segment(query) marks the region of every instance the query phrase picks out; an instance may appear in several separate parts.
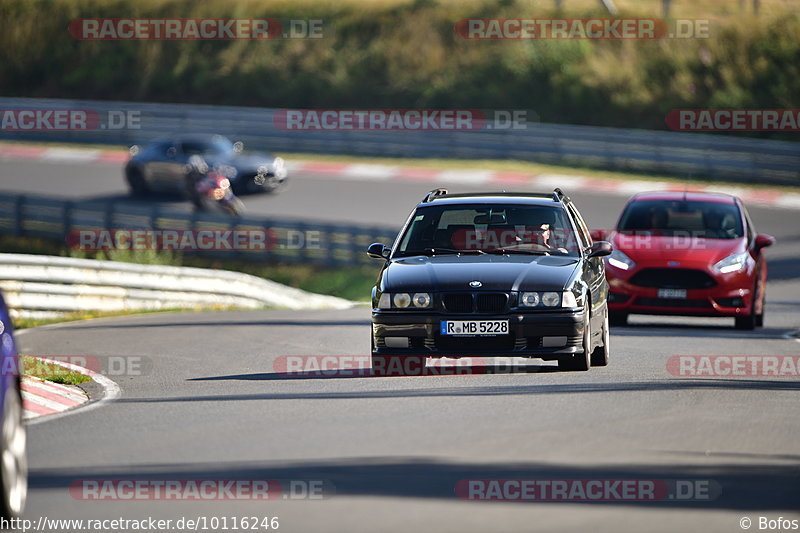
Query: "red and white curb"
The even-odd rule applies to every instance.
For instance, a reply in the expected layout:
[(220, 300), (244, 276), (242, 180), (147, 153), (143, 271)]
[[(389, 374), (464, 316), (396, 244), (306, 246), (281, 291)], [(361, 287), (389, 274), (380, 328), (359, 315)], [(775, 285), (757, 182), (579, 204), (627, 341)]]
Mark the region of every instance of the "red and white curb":
[[(102, 397), (97, 399), (88, 397), (83, 390), (76, 387), (62, 385), (44, 381), (30, 376), (23, 376), (21, 387), (23, 401), (24, 417), (28, 425), (35, 424), (39, 422), (51, 420), (76, 413), (85, 413), (115, 400), (121, 396), (121, 390), (115, 382), (103, 375), (77, 365), (53, 359), (43, 358), (42, 360), (88, 376), (103, 389)], [(18, 337), (31, 330), (25, 330), (18, 333)], [(58, 324), (42, 328), (57, 327)]]
[(23, 376), (21, 386), (24, 414), (26, 420), (48, 415), (61, 413), (79, 406), (89, 401), (87, 394), (80, 388), (73, 386), (68, 386), (46, 381), (30, 376)]
[[(477, 169), (455, 169), (447, 170), (425, 167), (310, 161), (287, 162), (287, 167), (290, 171), (321, 175), (345, 180), (388, 181), (401, 181), (425, 183), (429, 186), (449, 185), (511, 187), (542, 191), (559, 187), (572, 193), (577, 191), (603, 193), (627, 197), (640, 192), (663, 191), (694, 191), (727, 193), (738, 197), (747, 204), (793, 209), (800, 209), (800, 193), (789, 192), (776, 188), (750, 188), (731, 185), (702, 185), (690, 183), (619, 179), (604, 179), (578, 175), (558, 174), (536, 174), (520, 172)], [(0, 144), (0, 160), (37, 160), (58, 163), (98, 163), (121, 164), (128, 160), (129, 152), (110, 150), (91, 150), (76, 148), (54, 148), (9, 144)]]

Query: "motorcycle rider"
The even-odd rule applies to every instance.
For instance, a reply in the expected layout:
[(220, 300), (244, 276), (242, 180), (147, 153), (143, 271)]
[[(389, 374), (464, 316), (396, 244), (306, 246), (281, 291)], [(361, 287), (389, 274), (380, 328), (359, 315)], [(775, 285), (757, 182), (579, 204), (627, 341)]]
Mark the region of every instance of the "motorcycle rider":
[(203, 209), (201, 194), (198, 185), (201, 181), (207, 177), (210, 169), (208, 165), (202, 156), (196, 154), (189, 157), (186, 167), (185, 176), (186, 195), (197, 209)]

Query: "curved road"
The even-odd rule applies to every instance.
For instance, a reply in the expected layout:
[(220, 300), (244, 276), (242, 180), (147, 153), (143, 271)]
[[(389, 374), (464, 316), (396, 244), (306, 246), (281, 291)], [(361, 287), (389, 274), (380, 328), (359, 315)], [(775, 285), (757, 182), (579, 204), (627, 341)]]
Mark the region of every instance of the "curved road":
[[(18, 337), (24, 354), (117, 356), (145, 362), (143, 372), (114, 377), (122, 389), (122, 398), (101, 408), (37, 424), (30, 427), (31, 488), (27, 518), (175, 518), (205, 516), (279, 516), (281, 531), (578, 531), (741, 531), (739, 519), (748, 516), (757, 530), (759, 516), (800, 518), (800, 383), (797, 378), (678, 378), (667, 372), (667, 360), (674, 355), (798, 355), (800, 344), (792, 334), (800, 323), (800, 231), (796, 211), (751, 209), (756, 227), (780, 239), (771, 251), (766, 327), (752, 332), (735, 331), (728, 320), (633, 317), (630, 326), (612, 330), (612, 364), (583, 373), (562, 373), (534, 359), (524, 372), (473, 367), (467, 375), (393, 378), (285, 376), (278, 373), (286, 355), (367, 355), (370, 311), (362, 308), (345, 311), (295, 312), (279, 311), (151, 315), (113, 318), (38, 328)], [(702, 501), (608, 502), (597, 504), (466, 502), (453, 492), (461, 479), (608, 479), (685, 480), (704, 483), (722, 492)], [(399, 224), (428, 184), (334, 180), (323, 176), (301, 175), (283, 195), (250, 200), (251, 211), (370, 223)], [(321, 481), (328, 492), (322, 501), (282, 499), (268, 502), (79, 501), (68, 488), (79, 480), (259, 479)], [(1, 188), (76, 196), (122, 195), (119, 176), (111, 167), (56, 166), (32, 162), (0, 164)], [(573, 194), (591, 226), (611, 225), (625, 199), (613, 196)]]

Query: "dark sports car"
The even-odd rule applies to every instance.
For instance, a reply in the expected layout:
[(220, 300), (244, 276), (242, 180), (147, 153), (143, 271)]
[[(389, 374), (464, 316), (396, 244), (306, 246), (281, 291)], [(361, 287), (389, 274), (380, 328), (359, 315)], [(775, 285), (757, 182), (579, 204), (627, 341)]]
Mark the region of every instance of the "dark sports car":
[(192, 134), (157, 139), (141, 147), (135, 146), (131, 147), (131, 158), (125, 166), (125, 177), (132, 195), (144, 196), (151, 192), (176, 193), (184, 193), (186, 186), (185, 178), (187, 164), (191, 156), (200, 155), (210, 167), (227, 176), (236, 195), (260, 192), (275, 192), (287, 179), (287, 172), (282, 158), (262, 153), (242, 153), (242, 143), (233, 143), (224, 136)]
[(611, 253), (610, 243), (592, 241), (586, 225), (571, 200), (558, 190), (550, 194), (481, 193), (451, 196), (441, 189), (431, 192), (412, 213), (391, 249), (378, 243), (369, 246), (368, 255), (385, 261), (372, 293), (372, 363), (375, 374), (407, 374), (417, 372), (427, 357), (512, 356), (557, 360), (560, 369), (580, 370), (607, 365), (609, 352), (607, 296), (608, 290), (602, 257)]
[(10, 316), (2, 295), (0, 293), (0, 361), (3, 370), (0, 374), (0, 463), (0, 518), (7, 520), (19, 517), (24, 509), (27, 495), (27, 476), (26, 431), (23, 421), (23, 412), (20, 388), (19, 361)]

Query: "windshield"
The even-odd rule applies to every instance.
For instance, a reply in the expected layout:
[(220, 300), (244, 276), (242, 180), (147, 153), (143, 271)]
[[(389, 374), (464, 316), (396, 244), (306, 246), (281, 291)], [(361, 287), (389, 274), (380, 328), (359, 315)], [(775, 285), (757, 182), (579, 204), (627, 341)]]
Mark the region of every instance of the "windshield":
[(720, 202), (650, 200), (634, 202), (628, 205), (621, 217), (619, 225), (619, 231), (626, 234), (637, 234), (667, 236), (691, 236), (701, 238), (730, 239), (741, 238), (743, 234), (743, 226), (739, 209), (735, 204), (719, 203)]
[(579, 255), (578, 242), (563, 209), (541, 206), (469, 205), (463, 205), (422, 207), (417, 210), (410, 224), (400, 240), (396, 256), (448, 254), (453, 253), (514, 253)]
[(185, 156), (198, 155), (218, 155), (228, 153), (233, 151), (233, 144), (227, 139), (223, 137), (215, 137), (214, 139), (206, 141), (202, 140), (185, 141), (181, 143), (182, 150)]

